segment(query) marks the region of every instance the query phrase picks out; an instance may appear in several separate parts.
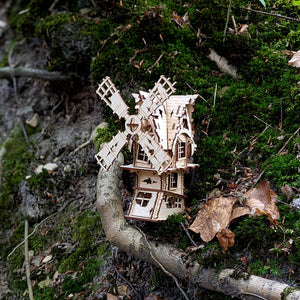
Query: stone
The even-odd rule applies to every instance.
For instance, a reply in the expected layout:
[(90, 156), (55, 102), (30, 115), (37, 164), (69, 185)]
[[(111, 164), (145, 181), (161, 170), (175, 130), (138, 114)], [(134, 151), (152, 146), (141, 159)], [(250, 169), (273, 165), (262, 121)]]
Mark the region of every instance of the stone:
[(70, 166), (69, 164), (64, 167), (64, 172), (66, 173), (70, 173), (72, 170), (71, 164)]
[(36, 128), (38, 126), (39, 122), (39, 116), (36, 112), (31, 118), (26, 120), (26, 124), (34, 128)]
[(50, 172), (51, 172), (57, 169), (58, 167), (59, 166), (55, 163), (48, 163), (44, 165), (40, 165), (35, 169), (35, 173), (38, 174), (42, 172), (43, 170), (44, 169)]
[(47, 263), (52, 260), (53, 256), (51, 255), (47, 255), (42, 261), (42, 263)]
[(291, 204), (295, 207), (299, 209), (300, 207), (300, 197), (295, 199), (294, 199)]

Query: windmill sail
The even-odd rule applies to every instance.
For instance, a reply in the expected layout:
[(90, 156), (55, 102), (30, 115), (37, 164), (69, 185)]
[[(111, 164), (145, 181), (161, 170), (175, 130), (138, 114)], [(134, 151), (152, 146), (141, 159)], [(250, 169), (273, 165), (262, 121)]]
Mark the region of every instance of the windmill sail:
[(150, 135), (149, 131), (141, 131), (143, 119), (147, 119), (150, 115), (154, 113), (156, 109), (164, 103), (175, 91), (174, 85), (165, 76), (161, 76), (159, 80), (138, 109), (138, 115), (128, 115), (128, 107), (122, 98), (119, 92), (108, 76), (106, 77), (99, 86), (97, 90), (97, 93), (106, 104), (121, 118), (125, 118), (125, 132), (120, 132), (108, 143), (104, 144), (100, 152), (96, 155), (96, 159), (103, 169), (108, 170), (111, 165), (117, 157), (122, 148), (126, 143), (130, 143), (134, 138), (140, 145), (148, 157), (154, 169), (160, 174), (166, 170), (171, 165), (172, 161), (168, 153), (163, 150), (158, 142), (154, 140), (154, 136)]
[(153, 138), (154, 137), (151, 137), (149, 133), (145, 132), (139, 136), (139, 138), (138, 142), (142, 148), (145, 153), (147, 154), (148, 158), (151, 163), (153, 168), (157, 171), (159, 175), (163, 172), (171, 165), (172, 161), (170, 157)]
[(139, 108), (139, 113), (143, 118), (147, 118), (152, 114), (153, 114), (155, 110), (167, 100), (176, 90), (173, 86), (177, 83), (176, 82), (172, 84), (165, 76), (161, 76), (159, 80), (155, 85), (153, 89), (151, 90), (150, 91), (147, 97), (143, 102)]
[(96, 92), (107, 105), (110, 106), (114, 113), (116, 113), (119, 117), (120, 118), (124, 118), (128, 117), (128, 107), (122, 98), (119, 92), (109, 77), (106, 77), (99, 86)]
[(118, 134), (112, 138), (112, 139), (109, 143), (105, 143), (102, 148), (96, 156), (96, 158), (101, 167), (107, 171), (111, 165), (117, 157), (123, 146), (127, 143), (127, 139), (125, 133), (121, 132), (118, 132)]

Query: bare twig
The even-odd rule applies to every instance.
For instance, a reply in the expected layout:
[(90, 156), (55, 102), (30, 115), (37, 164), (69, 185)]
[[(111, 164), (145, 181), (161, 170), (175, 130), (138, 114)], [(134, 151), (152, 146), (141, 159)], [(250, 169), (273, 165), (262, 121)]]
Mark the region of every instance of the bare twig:
[(66, 80), (70, 79), (70, 77), (66, 75), (62, 74), (58, 72), (51, 72), (44, 70), (30, 68), (20, 67), (15, 68), (11, 67), (2, 67), (4, 68), (0, 68), (0, 78), (3, 79), (9, 79), (15, 77), (27, 77), (39, 79), (44, 80)]
[(255, 118), (263, 123), (268, 127), (273, 127), (271, 125), (266, 122), (255, 115), (253, 115)]
[(175, 282), (178, 288), (186, 300), (189, 300), (188, 296), (186, 294), (180, 286), (180, 285), (177, 278), (171, 273), (165, 269), (165, 268), (156, 258), (153, 253), (152, 248), (145, 234), (141, 229), (136, 226), (135, 227), (143, 236), (148, 247), (150, 255), (152, 258), (159, 266), (164, 272), (164, 273), (172, 278)]
[(223, 42), (225, 41), (227, 29), (230, 15), (231, 11), (231, 0), (229, 0), (229, 2), (227, 12), (227, 17), (225, 26), (224, 31), (224, 35)]
[(190, 235), (188, 231), (185, 227), (183, 223), (181, 221), (180, 223), (182, 227), (186, 233), (187, 235), (194, 247), (198, 247), (198, 246), (194, 241)]
[(265, 172), (266, 171), (262, 171), (257, 178), (253, 183), (253, 185), (256, 185)]
[(61, 0), (55, 0), (52, 4), (49, 9), (50, 12), (53, 12), (55, 7), (60, 1)]
[(20, 118), (20, 125), (26, 141), (26, 143), (29, 143), (29, 139), (27, 133), (26, 128), (24, 124), (24, 122), (22, 118)]
[(216, 102), (217, 90), (217, 84), (216, 82), (214, 93), (213, 103), (213, 107), (215, 107)]
[(161, 54), (154, 64), (147, 69), (148, 72), (151, 73), (151, 69), (155, 67), (159, 62), (163, 56), (163, 54)]
[(263, 11), (256, 10), (249, 8), (243, 8), (241, 9), (256, 13), (266, 15), (273, 16), (279, 18), (281, 18), (296, 22), (300, 22), (300, 19), (298, 19), (282, 15), (274, 13), (270, 13)]
[[(260, 136), (262, 136), (267, 129), (271, 127), (271, 125), (270, 125), (257, 117), (254, 114), (254, 118), (255, 117), (259, 120), (263, 122), (265, 125), (266, 123), (266, 126), (262, 132), (256, 137), (255, 138), (251, 138), (251, 139), (246, 142), (248, 143), (249, 141), (252, 145), (253, 144), (258, 140)], [(248, 149), (248, 147), (249, 146), (245, 147), (242, 151), (237, 154), (237, 158), (238, 157)]]
[(298, 128), (287, 141), (284, 145), (278, 152), (277, 154), (280, 154), (285, 148), (292, 138), (297, 134), (300, 129), (300, 125)]
[(135, 67), (138, 68), (142, 67), (141, 66), (141, 61), (139, 64), (135, 62), (134, 61), (134, 60), (138, 54), (144, 52), (148, 50), (148, 48), (145, 48), (136, 50), (135, 49), (134, 56), (129, 59), (129, 63)]
[(70, 156), (72, 156), (82, 149), (83, 148), (89, 145), (92, 141), (92, 139), (89, 139), (89, 140), (85, 142), (79, 146), (73, 151), (70, 153)]
[(36, 224), (32, 232), (24, 238), (24, 240), (20, 243), (8, 254), (7, 259), (22, 245), (36, 232), (37, 228), (49, 219), (60, 213), (62, 211), (72, 202), (82, 197), (80, 196), (68, 202), (56, 212), (47, 217), (40, 222), (41, 223)]
[(28, 290), (29, 294), (29, 298), (30, 300), (34, 300), (33, 294), (33, 290), (30, 275), (30, 260), (28, 248), (29, 248), (28, 243), (28, 228), (29, 226), (27, 218), (25, 221), (24, 239), (25, 243), (24, 248), (25, 262), (26, 274)]
[(140, 299), (141, 300), (141, 298), (139, 294), (135, 289), (131, 283), (121, 274), (119, 272), (115, 266), (114, 270), (120, 278), (128, 284), (137, 296), (139, 300)]
[(238, 31), (236, 23), (234, 16), (232, 16), (232, 19), (234, 27), (235, 33), (238, 34)]

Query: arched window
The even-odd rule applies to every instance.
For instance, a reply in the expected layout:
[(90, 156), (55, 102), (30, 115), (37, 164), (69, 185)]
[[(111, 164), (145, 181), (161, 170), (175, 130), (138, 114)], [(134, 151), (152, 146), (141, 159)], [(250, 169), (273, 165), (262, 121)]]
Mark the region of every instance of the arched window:
[(178, 159), (185, 158), (186, 156), (186, 143), (184, 142), (179, 142), (177, 145), (177, 155)]

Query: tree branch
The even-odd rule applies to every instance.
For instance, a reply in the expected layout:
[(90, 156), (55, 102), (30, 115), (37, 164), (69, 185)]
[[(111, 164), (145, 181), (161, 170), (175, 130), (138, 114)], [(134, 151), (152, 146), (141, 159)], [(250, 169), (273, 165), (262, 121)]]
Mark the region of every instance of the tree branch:
[(203, 288), (242, 298), (248, 294), (255, 295), (259, 298), (264, 299), (281, 300), (284, 292), (290, 292), (285, 296), (285, 300), (300, 299), (300, 291), (292, 288), (286, 284), (252, 275), (247, 279), (241, 278), (237, 279), (233, 277), (234, 270), (230, 269), (225, 269), (221, 271), (213, 269), (205, 269), (193, 260), (193, 267), (187, 267), (187, 256), (183, 257), (180, 251), (166, 244), (156, 243), (146, 240), (144, 235), (138, 230), (127, 223), (124, 217), (119, 186), (121, 175), (120, 165), (123, 164), (123, 158), (121, 154), (107, 172), (101, 169), (99, 172), (97, 180), (97, 206), (105, 233), (110, 243), (141, 260), (148, 262), (158, 267), (163, 266), (164, 270), (172, 274), (177, 278), (184, 280), (189, 279), (190, 282)]
[(35, 69), (31, 68), (19, 67), (14, 68), (12, 67), (2, 67), (4, 68), (0, 68), (0, 79), (9, 79), (15, 77), (27, 77), (39, 79), (44, 80), (66, 80), (70, 79), (70, 76), (65, 75), (58, 72), (50, 72), (46, 70)]

